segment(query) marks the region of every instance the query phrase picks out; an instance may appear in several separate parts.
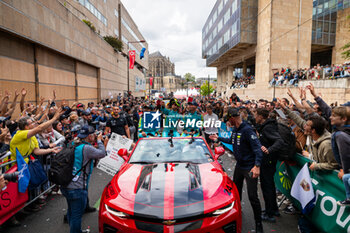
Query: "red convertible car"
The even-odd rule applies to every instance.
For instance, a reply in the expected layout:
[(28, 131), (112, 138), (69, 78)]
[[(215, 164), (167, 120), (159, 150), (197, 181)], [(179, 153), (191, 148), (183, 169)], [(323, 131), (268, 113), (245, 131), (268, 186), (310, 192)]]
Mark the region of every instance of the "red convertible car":
[(241, 232), (241, 206), (238, 192), (234, 183), (223, 170), (217, 159), (225, 152), (222, 147), (215, 148), (215, 154), (210, 150), (205, 140), (201, 137), (194, 138), (162, 138), (140, 139), (130, 154), (126, 149), (120, 149), (118, 154), (127, 160), (104, 190), (101, 199), (99, 211), (99, 233), (105, 233), (156, 232), (172, 233), (177, 232), (198, 232), (202, 233), (213, 232), (218, 233), (223, 232)]

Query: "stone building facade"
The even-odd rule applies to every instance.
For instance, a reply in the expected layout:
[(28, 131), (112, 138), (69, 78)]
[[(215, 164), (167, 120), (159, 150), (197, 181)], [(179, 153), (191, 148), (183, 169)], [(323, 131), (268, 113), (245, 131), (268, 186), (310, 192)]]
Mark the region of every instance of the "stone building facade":
[[(153, 53), (149, 54), (149, 68), (147, 76), (147, 83), (146, 87), (153, 90), (164, 91), (168, 93), (174, 92), (181, 87), (181, 77), (176, 75), (175, 74), (175, 65), (171, 62), (169, 57), (164, 56), (158, 51)], [(149, 80), (152, 76), (153, 80), (151, 89), (149, 85)]]
[[(145, 40), (141, 33), (123, 5), (119, 0), (111, 1), (87, 0), (20, 0), (16, 1), (0, 1), (0, 89), (5, 89), (14, 93), (14, 89), (26, 88), (28, 91), (27, 100), (37, 104), (41, 96), (50, 97), (53, 89), (56, 89), (58, 101), (64, 99), (70, 102), (78, 101), (84, 103), (112, 97), (127, 90), (127, 41)], [(136, 68), (130, 71), (130, 90), (137, 96), (145, 96), (144, 91), (135, 92), (135, 77), (144, 77), (148, 68), (148, 54), (145, 54), (145, 59), (140, 60), (139, 56), (136, 56)], [(102, 38), (106, 35), (118, 37), (124, 42), (124, 48), (122, 52), (117, 52)], [(138, 53), (144, 47), (148, 48), (147, 43), (134, 43), (129, 46)], [(90, 21), (96, 28), (95, 32), (84, 23), (83, 19)]]
[(169, 57), (164, 56), (158, 51), (150, 54), (149, 55), (149, 64), (148, 77), (163, 77), (169, 74), (172, 75), (176, 74), (175, 73), (175, 64), (170, 61)]
[[(349, 28), (349, 19), (345, 19), (349, 13), (350, 1), (336, 0), (332, 1), (316, 0), (290, 0), (286, 1), (256, 0), (217, 0), (202, 30), (202, 56), (206, 61), (208, 67), (217, 67), (217, 93), (229, 95), (233, 92), (229, 87), (233, 80), (233, 74), (236, 69), (243, 69), (243, 76), (247, 76), (247, 69), (255, 76), (255, 83), (242, 90), (233, 90), (238, 94), (254, 98), (273, 98), (273, 88), (269, 87), (269, 81), (272, 77), (274, 71), (287, 67), (296, 70), (300, 68), (308, 68), (318, 63), (322, 65), (341, 64), (347, 61), (341, 55), (341, 47), (348, 42), (350, 37)], [(342, 100), (350, 99), (346, 84), (343, 90), (339, 90), (338, 98)], [(286, 89), (275, 92), (282, 93), (286, 96)], [(329, 92), (324, 88), (324, 94)], [(333, 103), (337, 100), (330, 98)], [(326, 88), (331, 88), (327, 83)], [(333, 88), (338, 91), (338, 86)]]

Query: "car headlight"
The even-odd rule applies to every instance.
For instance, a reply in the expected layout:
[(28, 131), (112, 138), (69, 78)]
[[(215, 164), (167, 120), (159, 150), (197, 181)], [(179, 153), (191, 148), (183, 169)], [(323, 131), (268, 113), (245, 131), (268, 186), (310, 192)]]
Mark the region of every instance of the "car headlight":
[(234, 200), (231, 204), (224, 207), (213, 212), (212, 215), (220, 215), (225, 213), (231, 210), (232, 209), (233, 209), (235, 202)]
[(120, 218), (127, 218), (129, 215), (120, 211), (114, 209), (110, 207), (106, 204), (105, 203), (105, 207), (108, 213), (109, 212), (111, 214)]

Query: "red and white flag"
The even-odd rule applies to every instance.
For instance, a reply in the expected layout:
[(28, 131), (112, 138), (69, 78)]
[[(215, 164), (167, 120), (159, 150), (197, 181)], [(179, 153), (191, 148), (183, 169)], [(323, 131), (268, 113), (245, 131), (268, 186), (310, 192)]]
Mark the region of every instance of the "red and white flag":
[(134, 68), (135, 58), (135, 50), (130, 50), (129, 53), (129, 69), (133, 69)]

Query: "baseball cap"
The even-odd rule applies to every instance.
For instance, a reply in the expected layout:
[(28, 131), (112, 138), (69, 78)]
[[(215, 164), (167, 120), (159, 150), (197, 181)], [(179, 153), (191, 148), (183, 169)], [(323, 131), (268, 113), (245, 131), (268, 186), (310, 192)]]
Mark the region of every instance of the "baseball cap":
[(239, 109), (237, 108), (229, 108), (228, 111), (228, 117), (235, 117), (240, 116)]
[(61, 115), (59, 120), (61, 121), (69, 117), (70, 116), (63, 114), (65, 115)]
[(90, 126), (87, 125), (83, 126), (81, 130), (79, 132), (78, 137), (81, 138), (85, 138), (89, 135), (94, 133), (95, 131), (93, 127), (91, 126)]

